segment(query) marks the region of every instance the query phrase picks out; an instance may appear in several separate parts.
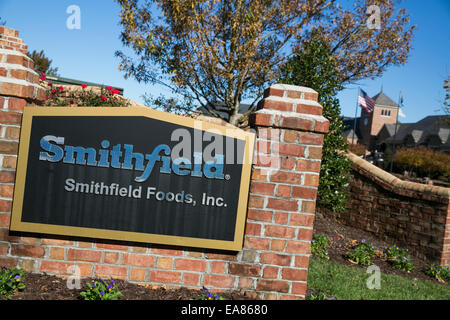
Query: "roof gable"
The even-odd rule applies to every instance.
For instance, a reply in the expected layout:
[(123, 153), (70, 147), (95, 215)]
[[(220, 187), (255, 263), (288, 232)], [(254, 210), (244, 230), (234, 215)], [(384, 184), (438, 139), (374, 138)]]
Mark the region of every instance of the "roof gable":
[(390, 98), (382, 92), (379, 93), (373, 97), (371, 98), (375, 101), (376, 105), (388, 106), (393, 107), (398, 107), (398, 104), (396, 103)]
[[(449, 141), (450, 131), (450, 127), (445, 120), (450, 118), (446, 115), (439, 115), (437, 116), (428, 116), (419, 121), (415, 123), (399, 123), (399, 125), (395, 139), (395, 141), (399, 142), (403, 141), (404, 138), (409, 135), (414, 139), (415, 143), (419, 144), (424, 142), (430, 135), (438, 135), (443, 144), (445, 144)], [(388, 131), (392, 135), (384, 141), (392, 144), (394, 141), (394, 136), (395, 130), (396, 129), (392, 130), (396, 124), (385, 124), (384, 126)]]

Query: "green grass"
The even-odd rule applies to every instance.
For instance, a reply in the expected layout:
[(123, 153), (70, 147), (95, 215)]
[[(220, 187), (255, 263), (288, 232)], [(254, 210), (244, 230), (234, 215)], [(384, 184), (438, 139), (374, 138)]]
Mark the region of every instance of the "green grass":
[(450, 286), (432, 282), (425, 280), (416, 280), (409, 278), (400, 276), (381, 273), (381, 282), (380, 289), (367, 289), (366, 282), (373, 273), (366, 273), (366, 269), (348, 267), (335, 262), (312, 258), (310, 261), (308, 276), (308, 288), (314, 291), (322, 292), (329, 296), (334, 296), (339, 300), (442, 300), (450, 300)]

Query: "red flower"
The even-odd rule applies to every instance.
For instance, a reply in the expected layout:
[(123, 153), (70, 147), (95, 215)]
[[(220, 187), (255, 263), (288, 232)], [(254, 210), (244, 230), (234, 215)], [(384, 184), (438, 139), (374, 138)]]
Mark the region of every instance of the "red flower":
[(101, 98), (102, 101), (106, 101), (107, 99), (108, 98), (104, 95), (102, 95)]
[(85, 84), (81, 84), (81, 86), (83, 89), (87, 88), (87, 85)]
[(52, 89), (51, 91), (52, 93), (56, 93), (58, 91), (56, 89)]
[(60, 86), (59, 89), (60, 91), (64, 91), (64, 90), (63, 86)]
[(113, 87), (109, 86), (108, 85), (107, 90), (111, 91), (113, 89), (111, 88)]
[(46, 79), (46, 75), (43, 73), (41, 73), (41, 75), (40, 79), (43, 81), (47, 80)]
[(71, 100), (70, 103), (71, 105), (74, 104), (74, 101)]
[(52, 87), (53, 84), (50, 82), (48, 82), (48, 86)]
[(114, 94), (118, 94), (121, 92), (117, 89), (113, 89), (112, 92)]
[(47, 96), (46, 95), (45, 100), (48, 100), (50, 98)]

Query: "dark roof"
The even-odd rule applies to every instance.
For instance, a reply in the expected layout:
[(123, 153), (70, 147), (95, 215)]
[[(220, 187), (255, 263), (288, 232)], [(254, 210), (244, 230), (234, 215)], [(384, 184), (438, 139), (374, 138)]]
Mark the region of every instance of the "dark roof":
[(385, 106), (398, 107), (398, 104), (396, 103), (390, 98), (382, 92), (379, 93), (373, 97), (371, 98), (375, 101), (376, 105), (381, 105)]
[[(223, 104), (217, 104), (213, 111), (222, 116), (228, 121), (229, 119), (228, 108)], [(246, 113), (249, 109), (251, 105), (247, 104), (241, 103), (239, 107), (238, 114), (242, 114)], [(197, 110), (202, 112), (202, 114), (209, 116), (214, 117), (214, 115), (210, 113), (207, 109), (202, 106), (197, 109)]]
[[(390, 136), (392, 136), (394, 135), (396, 130), (395, 131), (396, 124), (394, 123), (392, 124), (384, 124), (384, 126), (388, 132)], [(400, 130), (404, 130), (409, 126), (415, 124), (413, 123), (400, 123), (400, 121), (397, 125), (397, 133), (401, 132), (400, 131)]]
[(429, 116), (415, 123), (403, 124), (398, 128), (397, 133), (395, 141), (393, 135), (389, 138), (383, 142), (390, 143), (402, 143), (405, 138), (409, 135), (411, 136), (416, 144), (420, 144), (425, 143), (425, 140), (431, 135), (435, 135), (439, 137), (442, 144), (450, 144), (450, 127), (447, 122), (450, 118), (450, 116), (444, 115), (439, 115), (435, 116)]

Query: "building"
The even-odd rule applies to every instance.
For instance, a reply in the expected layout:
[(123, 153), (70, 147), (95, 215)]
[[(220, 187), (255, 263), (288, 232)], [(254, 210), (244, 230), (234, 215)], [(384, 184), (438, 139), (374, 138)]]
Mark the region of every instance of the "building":
[(344, 131), (344, 135), (347, 139), (348, 143), (357, 143), (365, 145), (369, 151), (375, 150), (384, 152), (388, 148), (392, 150), (397, 147), (409, 147), (424, 146), (445, 152), (450, 154), (450, 116), (446, 115), (437, 115), (429, 116), (415, 123), (396, 123), (399, 107), (393, 100), (381, 91), (372, 98), (375, 102), (374, 112), (368, 113), (363, 107), (361, 110), (361, 116), (357, 118), (355, 124), (355, 118), (344, 118), (344, 125), (348, 128)]
[[(356, 135), (358, 139), (355, 138), (354, 140), (361, 144), (364, 144), (370, 150), (375, 149), (376, 139), (379, 133), (385, 124), (395, 124), (397, 119), (398, 110), (399, 106), (389, 97), (381, 91), (381, 92), (371, 98), (375, 101), (375, 104), (373, 112), (369, 113), (363, 108), (361, 110), (361, 116), (356, 119)], [(343, 133), (348, 139), (353, 140), (353, 135), (354, 118), (345, 118), (344, 123), (350, 128)]]
[[(105, 88), (109, 86), (106, 84), (101, 84), (90, 82), (78, 80), (67, 78), (56, 76), (51, 76), (47, 75), (46, 77), (48, 82), (50, 82), (54, 84), (55, 85), (60, 85), (72, 87), (79, 87), (83, 84), (86, 84), (88, 87), (93, 88), (98, 88), (96, 89)], [(119, 90), (121, 96), (123, 96), (124, 92), (124, 88), (113, 87), (118, 90)]]
[(415, 123), (411, 123), (399, 124), (396, 135), (392, 125), (385, 125), (377, 138), (376, 145), (378, 150), (383, 151), (392, 146), (400, 146), (410, 148), (420, 146), (425, 146), (431, 149), (438, 150), (450, 154), (450, 128), (449, 124), (450, 116), (444, 115), (436, 115), (434, 116), (428, 116), (421, 120)]

